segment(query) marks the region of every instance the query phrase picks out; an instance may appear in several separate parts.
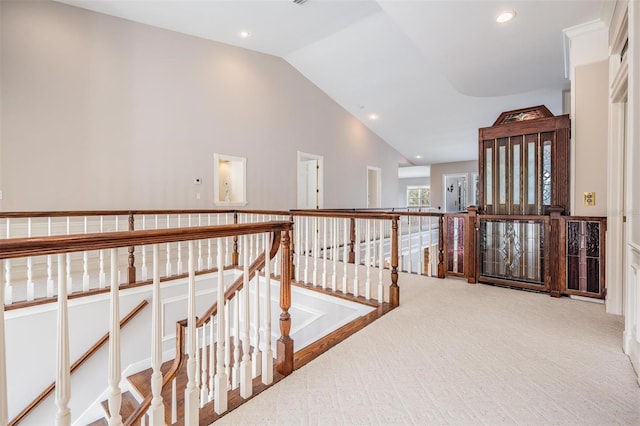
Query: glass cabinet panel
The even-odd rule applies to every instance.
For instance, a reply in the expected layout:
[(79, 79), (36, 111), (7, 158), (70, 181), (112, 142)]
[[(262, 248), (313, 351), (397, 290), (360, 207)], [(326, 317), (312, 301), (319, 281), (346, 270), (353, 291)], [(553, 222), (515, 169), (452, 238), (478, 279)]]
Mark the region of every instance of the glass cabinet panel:
[(527, 203), (531, 205), (536, 204), (536, 177), (535, 170), (536, 172), (535, 163), (535, 143), (529, 142), (527, 147), (528, 151), (527, 156)]
[(499, 189), (499, 204), (506, 204), (506, 193), (507, 189), (506, 176), (506, 146), (500, 146), (499, 149)]
[(485, 197), (487, 205), (492, 205), (493, 203), (492, 197), (493, 193), (493, 184), (492, 186), (493, 178), (493, 148), (486, 148), (485, 161), (486, 173), (485, 180)]
[(513, 185), (513, 189), (512, 191), (513, 195), (513, 199), (512, 204), (517, 205), (521, 204), (520, 187), (520, 177), (521, 173), (520, 166), (520, 144), (515, 144), (512, 148), (512, 167)]

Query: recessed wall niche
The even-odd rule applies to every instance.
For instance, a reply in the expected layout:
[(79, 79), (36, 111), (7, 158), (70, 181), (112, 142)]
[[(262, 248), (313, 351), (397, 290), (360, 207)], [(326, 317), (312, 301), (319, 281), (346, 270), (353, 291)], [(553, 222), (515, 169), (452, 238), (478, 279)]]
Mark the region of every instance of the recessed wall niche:
[(216, 205), (233, 206), (243, 206), (247, 204), (246, 195), (246, 158), (219, 154), (214, 154), (214, 202)]

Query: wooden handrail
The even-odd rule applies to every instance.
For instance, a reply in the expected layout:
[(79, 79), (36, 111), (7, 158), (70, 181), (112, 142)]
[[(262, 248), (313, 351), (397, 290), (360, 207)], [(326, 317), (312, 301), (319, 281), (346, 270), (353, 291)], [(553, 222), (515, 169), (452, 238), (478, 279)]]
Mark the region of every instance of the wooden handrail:
[[(164, 389), (173, 379), (186, 360), (184, 349), (185, 340), (184, 336), (187, 325), (187, 319), (176, 322), (176, 357), (169, 371), (164, 375), (161, 389)], [(149, 393), (140, 403), (136, 409), (124, 423), (125, 426), (129, 426), (139, 421), (148, 409), (152, 401), (153, 395)], [(233, 284), (226, 290), (224, 296), (226, 301), (232, 300), (238, 290), (242, 289), (244, 280), (244, 274), (235, 280)], [(201, 316), (196, 320), (196, 328), (208, 323), (213, 315), (217, 314), (218, 305), (216, 301), (209, 309)], [(248, 279), (251, 280), (259, 270), (263, 268), (265, 264), (265, 257), (263, 252), (249, 267), (249, 275)], [(275, 231), (273, 241), (269, 253), (270, 260), (277, 254), (280, 244), (280, 231)]]
[[(48, 397), (55, 388), (55, 382), (53, 382), (43, 391), (13, 419), (9, 421), (8, 426), (12, 426), (19, 423), (46, 398)], [(70, 366), (70, 373), (72, 373), (97, 352), (97, 350), (107, 342), (110, 334), (107, 332), (93, 345)], [(148, 300), (143, 300), (120, 321), (120, 328), (124, 327), (127, 323), (139, 313), (143, 308), (149, 304)]]
[(276, 231), (290, 230), (292, 226), (291, 222), (285, 221), (273, 221), (250, 224), (225, 225), (183, 228), (175, 228), (163, 230), (129, 231), (40, 237), (0, 239), (0, 259), (9, 259), (23, 257), (105, 249), (152, 244), (178, 242), (192, 240), (215, 238), (262, 233)]

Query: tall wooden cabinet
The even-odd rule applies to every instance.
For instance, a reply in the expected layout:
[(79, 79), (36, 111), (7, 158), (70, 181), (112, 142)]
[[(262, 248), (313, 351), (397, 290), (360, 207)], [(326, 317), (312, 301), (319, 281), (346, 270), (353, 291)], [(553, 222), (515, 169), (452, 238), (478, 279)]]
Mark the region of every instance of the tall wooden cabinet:
[(570, 121), (568, 115), (555, 116), (544, 106), (537, 106), (502, 113), (491, 127), (479, 129), (479, 177), (478, 206), (481, 213), (488, 214), (517, 215), (548, 215), (550, 206), (558, 206), (564, 208), (564, 214), (570, 214), (569, 174), (570, 162)]

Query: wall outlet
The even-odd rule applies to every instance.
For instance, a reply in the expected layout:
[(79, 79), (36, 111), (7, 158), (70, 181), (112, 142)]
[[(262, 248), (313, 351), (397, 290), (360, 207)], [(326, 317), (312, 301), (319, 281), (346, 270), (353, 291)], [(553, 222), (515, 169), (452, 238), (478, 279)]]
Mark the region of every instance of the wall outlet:
[(596, 204), (596, 193), (594, 192), (584, 192), (584, 205), (587, 206), (595, 206)]

